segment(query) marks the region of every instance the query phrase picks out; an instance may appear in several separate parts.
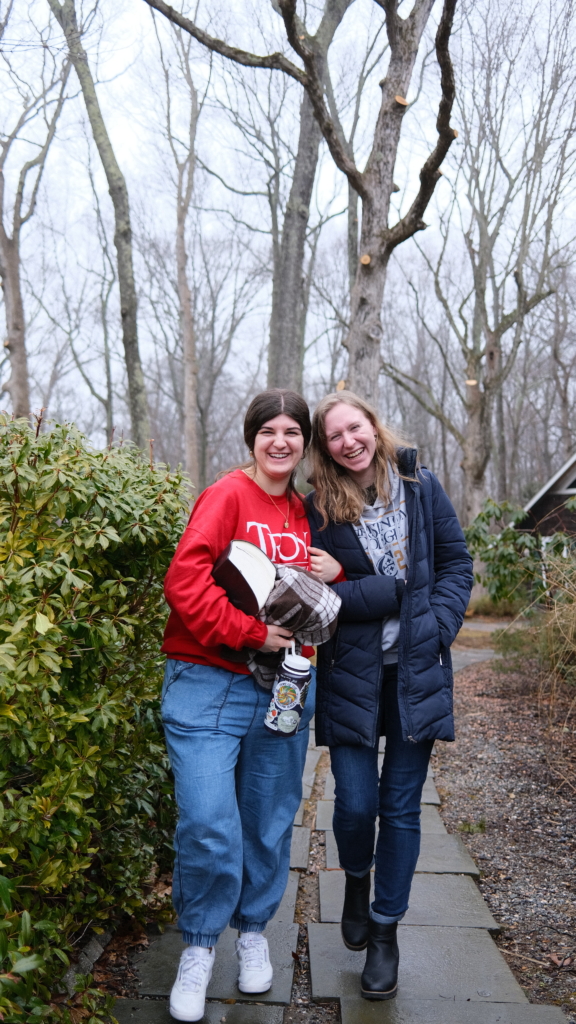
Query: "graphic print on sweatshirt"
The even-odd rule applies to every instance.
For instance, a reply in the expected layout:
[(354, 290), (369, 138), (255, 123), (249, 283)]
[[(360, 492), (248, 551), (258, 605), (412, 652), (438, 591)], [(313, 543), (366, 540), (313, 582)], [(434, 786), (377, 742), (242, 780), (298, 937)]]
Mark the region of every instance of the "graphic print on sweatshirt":
[(276, 564), (293, 564), (309, 570), (309, 559), (307, 548), (310, 542), (308, 532), (303, 530), (301, 536), (291, 532), (282, 531), (274, 534), (268, 524), (254, 521), (246, 521), (246, 538), (257, 546)]
[(365, 505), (358, 522), (352, 525), (365, 552), (372, 563), (377, 574), (406, 580), (408, 564), (408, 522), (404, 483), (390, 465), (391, 497), (387, 505), (379, 498), (372, 505)]
[[(378, 498), (373, 506), (365, 505), (359, 521), (352, 526), (365, 552), (372, 563), (377, 574), (405, 580), (407, 576), (408, 562), (408, 521), (405, 496), (405, 490), (403, 482), (395, 473), (391, 472), (392, 489), (391, 500), (387, 506)], [(385, 654), (385, 660), (397, 660), (397, 651), (400, 617), (396, 615), (384, 619), (382, 625), (382, 649)]]

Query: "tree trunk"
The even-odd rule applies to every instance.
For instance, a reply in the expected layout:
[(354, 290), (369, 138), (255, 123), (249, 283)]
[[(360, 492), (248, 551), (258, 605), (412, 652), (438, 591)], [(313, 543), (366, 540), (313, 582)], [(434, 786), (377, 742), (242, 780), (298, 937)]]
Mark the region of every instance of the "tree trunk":
[(468, 416), (463, 449), (464, 455), (461, 465), (464, 475), (464, 505), (465, 525), (469, 524), (480, 512), (485, 495), (484, 482), (485, 473), (490, 457), (490, 395), (477, 384), (468, 387)]
[(299, 140), (291, 188), (285, 214), (279, 251), (274, 273), (268, 366), (268, 386), (288, 388), (300, 392), (302, 387), (303, 361), (304, 354), (302, 324), (304, 305), (304, 256), (310, 204), (317, 166), (321, 133), (308, 96), (304, 94), (301, 107)]
[(358, 247), (359, 241), (358, 201), (359, 199), (358, 194), (351, 184), (348, 183), (347, 233), (347, 253), (350, 296), (352, 301), (352, 292), (358, 269)]
[(64, 0), (63, 5), (57, 0), (48, 0), (51, 9), (64, 32), (71, 60), (77, 73), (93, 135), (107, 180), (115, 214), (115, 229), (114, 242), (116, 247), (121, 310), (122, 330), (128, 385), (129, 403), (133, 441), (141, 449), (147, 448), (150, 433), (145, 386), (137, 335), (137, 301), (133, 268), (131, 221), (127, 187), (109, 138), (99, 103), (87, 56), (82, 44), (73, 0)]
[(30, 400), (27, 356), (25, 344), (25, 325), (20, 273), (19, 235), (12, 239), (8, 238), (2, 225), (0, 231), (0, 272), (4, 297), (7, 335), (5, 345), (9, 352), (11, 373), (10, 379), (3, 389), (11, 395), (12, 410), (15, 417), (30, 417)]
[(351, 297), (351, 318), (349, 334), (344, 343), (349, 353), (349, 387), (375, 406), (378, 399), (378, 381), (381, 365), (380, 345), (382, 336), (381, 312), (388, 264), (393, 249), (398, 242), (389, 227), (390, 197), (397, 189), (394, 180), (394, 170), (408, 92), (421, 38), (432, 7), (432, 0), (420, 0), (407, 19), (399, 19), (394, 5), (386, 5), (388, 34), (391, 47), (391, 55), (386, 77), (381, 83), (382, 99), (374, 136), (374, 144), (363, 175), (362, 218), (359, 261)]
[(197, 413), (197, 384), (198, 370), (191, 294), (187, 274), (187, 254), (185, 240), (186, 209), (178, 201), (177, 214), (176, 253), (177, 261), (177, 277), (183, 348), (184, 378), (184, 444), (186, 469), (194, 488), (198, 488), (199, 484)]
[(508, 496), (506, 456), (506, 440), (504, 416), (504, 406), (502, 385), (498, 389), (496, 397), (496, 440), (497, 462), (497, 484), (498, 502), (506, 501)]
[[(367, 265), (359, 263), (351, 298), (351, 320), (349, 333), (344, 343), (349, 353), (348, 387), (363, 397), (373, 405), (378, 405), (378, 385), (381, 362), (380, 345), (382, 334), (381, 312), (389, 258), (386, 252), (382, 258), (377, 257)], [(360, 247), (363, 255), (370, 249), (365, 243), (365, 238), (368, 233), (363, 228)]]

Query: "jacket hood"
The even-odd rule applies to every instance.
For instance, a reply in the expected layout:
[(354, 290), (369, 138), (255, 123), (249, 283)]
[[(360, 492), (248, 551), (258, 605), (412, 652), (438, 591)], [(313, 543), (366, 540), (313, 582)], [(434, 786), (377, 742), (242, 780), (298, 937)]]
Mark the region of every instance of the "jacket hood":
[(398, 464), (400, 471), (403, 475), (414, 477), (417, 469), (419, 469), (418, 448), (399, 447), (397, 451)]

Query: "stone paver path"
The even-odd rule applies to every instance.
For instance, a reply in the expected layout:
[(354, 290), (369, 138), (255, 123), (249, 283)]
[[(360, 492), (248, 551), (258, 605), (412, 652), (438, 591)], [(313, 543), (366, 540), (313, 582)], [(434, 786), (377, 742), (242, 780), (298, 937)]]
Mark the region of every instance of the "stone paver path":
[(491, 647), (483, 649), (452, 650), (452, 663), (454, 672), (458, 671), (472, 664), (481, 663), (498, 656)]
[[(329, 772), (322, 799), (317, 801), (316, 830), (325, 830), (326, 868), (319, 873), (320, 922), (308, 924), (312, 999), (340, 1002), (342, 1024), (565, 1024), (565, 1018), (558, 1007), (530, 1004), (492, 939), (498, 928), (473, 879), (480, 873), (458, 836), (448, 834), (437, 809), (440, 801), (430, 775), (423, 791), (421, 852), (412, 889), (410, 908), (398, 931), (401, 955), (398, 998), (385, 1002), (369, 1002), (360, 998), (359, 981), (366, 954), (349, 952), (342, 943), (339, 924), (344, 894), (344, 873), (340, 870), (332, 826), (334, 779)], [(299, 872), (292, 870), (284, 900), (266, 932), (274, 966), (274, 985), (269, 993), (255, 997), (242, 996), (236, 985), (235, 933), (229, 928), (220, 938), (213, 977), (209, 989), (204, 1024), (282, 1024), (290, 1000), (298, 927), (293, 921)], [(152, 943), (137, 965), (140, 981), (140, 999), (117, 999), (114, 1012), (121, 1024), (167, 1024), (171, 1020), (165, 999), (172, 984), (183, 943), (174, 926)], [(303, 804), (295, 819), (291, 855), (293, 869), (307, 868), (311, 830), (303, 825)], [(304, 777), (304, 799), (309, 799), (322, 749), (316, 747), (312, 730)], [(492, 650), (453, 651), (455, 669), (493, 656)]]

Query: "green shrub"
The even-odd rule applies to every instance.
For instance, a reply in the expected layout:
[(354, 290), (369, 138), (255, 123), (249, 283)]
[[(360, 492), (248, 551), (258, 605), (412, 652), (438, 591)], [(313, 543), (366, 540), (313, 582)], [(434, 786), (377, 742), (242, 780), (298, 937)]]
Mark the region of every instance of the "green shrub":
[(56, 426), (36, 437), (25, 422), (0, 417), (0, 900), (5, 913), (0, 925), (0, 1014), (6, 1022), (59, 1016), (60, 1011), (47, 1005), (51, 990), (68, 965), (70, 951), (90, 927), (98, 933), (104, 922), (124, 911), (132, 913), (142, 904), (144, 883), (155, 861), (168, 856), (174, 809), (166, 756), (157, 716), (162, 660), (159, 650), (165, 613), (161, 584), (181, 531), (186, 502), (181, 476), (160, 465), (148, 466), (131, 445), (96, 451), (73, 426)]
[[(519, 531), (518, 526), (526, 516), (525, 511), (506, 502), (499, 504), (487, 498), (480, 513), (464, 531), (469, 549), (474, 559), (483, 563), (483, 572), (476, 576), (477, 581), (484, 585), (492, 602), (510, 601), (523, 607), (542, 596), (547, 590), (546, 576), (543, 572), (542, 539), (537, 533)], [(557, 533), (547, 541), (546, 558), (561, 555), (569, 539), (565, 534)]]
[[(472, 555), (483, 563), (483, 572), (476, 577), (488, 589), (488, 598), (478, 599), (503, 608), (507, 602), (516, 615), (526, 612), (532, 613), (522, 630), (505, 630), (495, 636), (495, 648), (518, 665), (530, 661), (539, 666), (542, 683), (553, 693), (557, 682), (576, 685), (576, 537), (558, 532), (544, 541), (538, 533), (526, 533), (517, 528), (526, 513), (506, 503), (498, 504), (488, 499), (479, 515), (465, 532)], [(576, 511), (576, 498), (569, 498), (565, 504), (568, 511)]]

